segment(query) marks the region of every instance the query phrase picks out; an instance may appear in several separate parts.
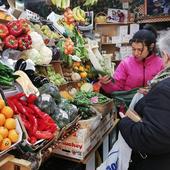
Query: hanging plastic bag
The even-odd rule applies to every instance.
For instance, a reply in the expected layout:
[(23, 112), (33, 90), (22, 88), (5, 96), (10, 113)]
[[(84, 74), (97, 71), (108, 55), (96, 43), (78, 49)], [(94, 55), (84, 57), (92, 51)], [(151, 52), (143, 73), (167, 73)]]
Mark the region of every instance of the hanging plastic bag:
[(132, 99), (137, 92), (138, 88), (137, 88), (127, 91), (116, 91), (111, 94), (114, 101), (117, 107), (119, 107), (119, 108), (123, 106), (125, 107), (125, 110), (127, 110), (130, 104)]
[(132, 99), (131, 104), (130, 102), (129, 108), (134, 109), (134, 107), (136, 104), (144, 95), (138, 92), (137, 92)]
[(127, 144), (123, 138), (120, 132), (119, 131), (118, 139), (113, 146), (111, 150), (108, 155), (107, 159), (100, 165), (101, 166), (96, 169), (98, 170), (127, 170), (129, 166), (129, 163), (131, 155), (132, 150), (131, 149)]

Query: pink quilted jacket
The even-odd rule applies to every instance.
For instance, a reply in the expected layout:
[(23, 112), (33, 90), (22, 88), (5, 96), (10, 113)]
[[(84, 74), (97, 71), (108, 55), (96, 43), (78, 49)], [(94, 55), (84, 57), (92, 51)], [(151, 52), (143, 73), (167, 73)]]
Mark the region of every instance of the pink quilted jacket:
[(126, 90), (130, 90), (137, 87), (142, 87), (147, 85), (148, 81), (152, 79), (155, 75), (163, 69), (163, 63), (161, 58), (155, 55), (151, 55), (144, 60), (142, 61), (133, 56), (129, 56), (123, 60), (121, 62), (118, 66), (113, 76), (115, 83), (111, 82), (105, 85), (102, 85), (102, 89), (107, 93), (110, 93), (114, 91)]

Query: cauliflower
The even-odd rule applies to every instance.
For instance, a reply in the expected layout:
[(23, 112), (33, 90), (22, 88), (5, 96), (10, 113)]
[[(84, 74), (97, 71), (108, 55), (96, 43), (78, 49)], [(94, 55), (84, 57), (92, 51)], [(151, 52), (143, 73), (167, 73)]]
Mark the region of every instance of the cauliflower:
[(41, 55), (40, 55), (39, 51), (33, 48), (32, 49), (26, 50), (24, 52), (24, 56), (25, 54), (26, 58), (30, 59), (36, 64), (40, 63), (42, 59)]
[(40, 54), (42, 58), (41, 64), (49, 64), (51, 62), (52, 58), (52, 50), (46, 46), (45, 45), (41, 47), (39, 53), (40, 51)]
[(45, 45), (43, 39), (41, 35), (36, 32), (32, 31), (34, 32), (31, 32), (30, 34), (32, 41), (32, 46), (31, 44), (32, 48), (35, 48), (36, 50), (40, 50), (41, 46), (44, 46)]

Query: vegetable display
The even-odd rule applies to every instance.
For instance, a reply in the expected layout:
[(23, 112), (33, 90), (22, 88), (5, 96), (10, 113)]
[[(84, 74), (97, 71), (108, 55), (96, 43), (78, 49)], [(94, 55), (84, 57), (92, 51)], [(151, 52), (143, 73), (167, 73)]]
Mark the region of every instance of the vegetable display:
[(15, 79), (19, 77), (15, 75), (14, 76), (14, 71), (12, 69), (5, 65), (0, 62), (0, 85), (3, 86), (12, 86)]
[(18, 47), (18, 40), (14, 37), (16, 36), (10, 35), (6, 37), (5, 37), (4, 41), (5, 45), (6, 48), (17, 49)]
[(18, 20), (9, 22), (5, 25), (6, 24), (0, 24), (0, 37), (3, 41), (4, 45), (5, 48), (16, 49), (23, 50), (31, 48), (32, 41), (30, 36), (29, 36), (26, 34), (30, 31), (29, 24), (28, 25), (27, 20), (22, 19)]
[(51, 117), (46, 113), (40, 110), (34, 103), (37, 98), (34, 94), (30, 94), (27, 98), (26, 95), (23, 93), (18, 93), (17, 95), (7, 98), (7, 101), (9, 105), (13, 110), (15, 114), (19, 114), (29, 136), (28, 141), (33, 144), (38, 140), (41, 139), (49, 139), (53, 138), (55, 133), (57, 129), (57, 126)]
[(17, 36), (21, 35), (22, 31), (22, 27), (20, 23), (17, 21), (11, 21), (13, 22), (9, 22), (7, 25), (8, 29), (9, 29), (9, 33), (12, 35), (17, 37)]
[(74, 45), (73, 41), (69, 38), (68, 37), (65, 41), (64, 46), (64, 53), (67, 55), (72, 54), (74, 50)]
[(95, 103), (102, 104), (108, 102), (110, 99), (103, 95), (99, 93), (93, 92), (88, 92), (81, 91), (77, 92), (74, 98), (74, 102), (73, 103), (79, 106), (79, 105), (82, 106), (80, 105), (84, 106), (88, 106), (91, 105)]
[(0, 38), (2, 38), (2, 39), (6, 37), (9, 33), (8, 29), (4, 24), (0, 24)]
[(32, 41), (30, 35), (24, 35), (18, 38), (18, 49), (21, 50), (25, 50), (31, 48)]
[(69, 8), (67, 8), (64, 13), (64, 21), (69, 25), (73, 23), (74, 23), (74, 19), (72, 10)]

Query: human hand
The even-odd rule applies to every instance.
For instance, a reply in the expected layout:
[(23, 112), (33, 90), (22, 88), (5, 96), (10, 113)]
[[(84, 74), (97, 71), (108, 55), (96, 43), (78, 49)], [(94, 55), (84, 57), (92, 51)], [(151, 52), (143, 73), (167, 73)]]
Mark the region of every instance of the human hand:
[(101, 84), (107, 84), (112, 81), (110, 76), (107, 75), (103, 76), (99, 75), (99, 80)]
[(143, 88), (139, 88), (138, 92), (144, 95), (145, 95), (149, 92), (149, 88), (147, 87)]
[(139, 115), (138, 116), (138, 112), (137, 114), (134, 110), (131, 109), (128, 109), (125, 114), (125, 115), (135, 122), (137, 122), (141, 121), (141, 119)]
[(122, 118), (126, 117), (126, 116), (123, 112), (119, 112), (119, 116)]

